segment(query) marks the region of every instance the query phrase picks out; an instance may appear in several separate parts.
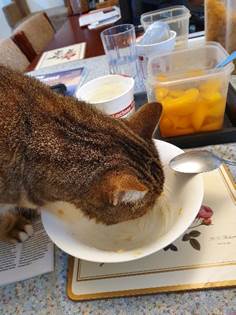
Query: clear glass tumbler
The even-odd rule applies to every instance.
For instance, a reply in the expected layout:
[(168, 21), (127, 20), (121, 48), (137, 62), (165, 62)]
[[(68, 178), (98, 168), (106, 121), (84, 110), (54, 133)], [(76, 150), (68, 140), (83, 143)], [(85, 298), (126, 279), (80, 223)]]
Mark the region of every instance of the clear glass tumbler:
[(109, 70), (111, 74), (119, 74), (129, 76), (137, 80), (138, 74), (138, 66), (136, 48), (136, 42), (135, 29), (132, 24), (124, 24), (120, 25), (114, 26), (105, 30), (101, 33), (101, 37), (104, 48), (108, 61), (109, 66)]

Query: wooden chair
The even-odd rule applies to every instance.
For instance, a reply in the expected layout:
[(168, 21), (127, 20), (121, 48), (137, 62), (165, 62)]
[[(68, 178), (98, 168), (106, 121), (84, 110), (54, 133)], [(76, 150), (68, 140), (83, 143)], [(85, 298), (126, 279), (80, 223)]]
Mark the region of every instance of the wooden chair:
[(117, 6), (119, 5), (119, 1), (117, 0), (105, 0), (104, 2), (100, 3), (96, 3), (96, 9), (106, 8), (108, 7)]
[(85, 13), (89, 11), (88, 1), (86, 0), (79, 0), (81, 1), (73, 0), (66, 0), (65, 3), (65, 4), (68, 8), (68, 14), (69, 16), (73, 15), (77, 15), (83, 13)]
[(14, 42), (19, 48), (27, 58), (31, 63), (37, 55), (36, 51), (33, 48), (31, 44), (23, 31), (21, 31), (12, 35), (12, 39)]
[(9, 4), (3, 7), (2, 6), (2, 10), (8, 23), (11, 28), (14, 28), (15, 26), (20, 21), (24, 18), (24, 16), (18, 7), (16, 3), (13, 2)]
[(30, 54), (27, 54), (28, 47), (25, 46), (25, 37), (28, 41), (27, 46), (29, 46), (28, 44), (29, 42), (36, 55), (41, 53), (47, 45), (52, 39), (55, 33), (53, 26), (45, 12), (40, 12), (30, 17), (18, 26), (15, 30), (13, 34), (14, 41), (21, 49), (26, 54), (30, 61), (32, 61), (32, 50)]
[(7, 38), (0, 41), (0, 63), (14, 70), (18, 70), (19, 71), (24, 72), (29, 65), (30, 63), (26, 56), (23, 53), (19, 48), (13, 41), (11, 38)]
[(31, 14), (27, 0), (13, 0), (14, 3), (16, 3), (23, 16), (27, 16)]

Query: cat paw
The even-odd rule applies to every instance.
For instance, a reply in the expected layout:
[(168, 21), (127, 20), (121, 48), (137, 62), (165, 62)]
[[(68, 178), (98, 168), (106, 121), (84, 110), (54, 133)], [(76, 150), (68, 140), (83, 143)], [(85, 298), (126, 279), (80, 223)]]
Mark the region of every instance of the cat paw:
[(31, 222), (23, 216), (10, 214), (5, 218), (7, 221), (7, 227), (5, 231), (5, 238), (6, 240), (11, 242), (12, 243), (23, 242), (27, 240), (33, 233), (33, 228)]
[(31, 224), (27, 224), (23, 226), (23, 231), (20, 231), (18, 235), (18, 238), (20, 242), (22, 242), (26, 241), (29, 237), (33, 235), (33, 228)]

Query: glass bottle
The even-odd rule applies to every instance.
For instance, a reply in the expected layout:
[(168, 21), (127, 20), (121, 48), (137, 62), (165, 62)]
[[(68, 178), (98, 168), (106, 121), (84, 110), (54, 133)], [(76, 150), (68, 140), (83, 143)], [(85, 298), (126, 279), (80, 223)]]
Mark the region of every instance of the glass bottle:
[(230, 53), (236, 50), (236, 38), (235, 34), (236, 26), (236, 0), (205, 0), (205, 27), (206, 39), (209, 41), (217, 41)]

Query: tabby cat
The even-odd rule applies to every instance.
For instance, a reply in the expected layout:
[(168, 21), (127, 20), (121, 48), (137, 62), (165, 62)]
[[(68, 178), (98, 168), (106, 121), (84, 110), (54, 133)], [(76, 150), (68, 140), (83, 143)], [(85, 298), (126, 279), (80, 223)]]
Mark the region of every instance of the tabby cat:
[[(58, 201), (67, 202), (82, 210), (88, 216), (108, 225), (139, 217), (146, 213), (153, 205), (163, 189), (164, 178), (162, 166), (156, 149), (152, 140), (152, 136), (161, 115), (161, 105), (157, 103), (146, 104), (128, 120), (123, 119), (117, 120), (102, 114), (91, 106), (72, 97), (65, 97), (54, 92), (48, 87), (35, 79), (21, 74), (0, 66), (0, 202), (2, 206), (7, 204), (11, 208), (23, 207), (32, 208), (46, 207)], [(0, 240), (25, 240), (32, 232), (32, 228), (28, 221), (18, 212), (10, 211), (0, 214)]]

